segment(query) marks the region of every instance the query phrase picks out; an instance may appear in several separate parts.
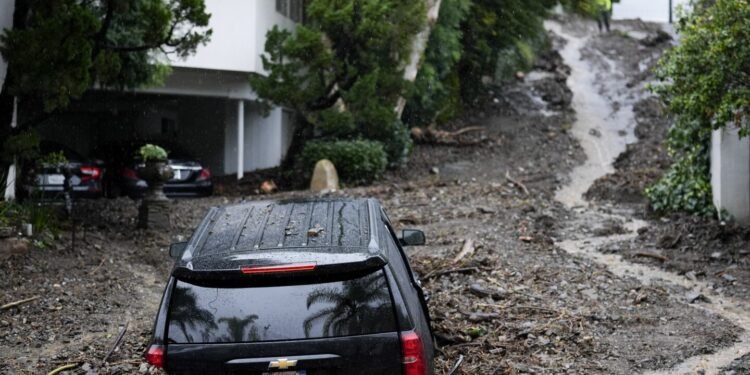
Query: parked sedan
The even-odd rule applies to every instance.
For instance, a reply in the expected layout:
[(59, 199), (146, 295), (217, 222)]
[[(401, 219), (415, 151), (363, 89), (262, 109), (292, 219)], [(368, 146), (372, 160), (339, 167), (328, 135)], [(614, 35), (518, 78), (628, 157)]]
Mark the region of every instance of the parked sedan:
[(67, 165), (61, 168), (47, 164), (26, 167), (24, 175), (33, 178), (22, 184), (22, 193), (27, 196), (31, 196), (49, 199), (57, 199), (62, 198), (65, 188), (65, 169), (70, 172), (68, 180), (71, 196), (78, 198), (97, 198), (103, 196), (103, 187), (102, 182), (105, 171), (102, 161), (88, 159), (67, 147), (57, 143), (43, 140), (40, 144), (40, 151), (42, 155), (61, 152), (67, 161)]
[(105, 187), (108, 197), (115, 197), (126, 195), (134, 199), (142, 197), (149, 186), (139, 175), (139, 169), (144, 165), (137, 150), (146, 143), (159, 144), (169, 152), (168, 165), (174, 170), (174, 177), (164, 185), (164, 193), (169, 197), (194, 197), (211, 195), (213, 191), (212, 175), (210, 170), (198, 160), (182, 150), (179, 146), (159, 141), (134, 141), (109, 144), (99, 148), (94, 154), (104, 159), (112, 172), (105, 181)]

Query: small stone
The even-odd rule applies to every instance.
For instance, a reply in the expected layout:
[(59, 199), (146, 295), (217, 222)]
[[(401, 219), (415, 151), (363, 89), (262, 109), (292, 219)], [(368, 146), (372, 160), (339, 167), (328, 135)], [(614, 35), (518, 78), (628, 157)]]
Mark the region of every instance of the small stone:
[(146, 363), (142, 363), (140, 366), (138, 371), (142, 374), (147, 373), (149, 369), (149, 365)]
[(438, 168), (436, 167), (432, 167), (429, 172), (431, 174), (435, 175), (439, 175), (439, 173), (440, 173)]
[(727, 281), (729, 282), (733, 282), (736, 281), (736, 278), (733, 276), (727, 273), (723, 273), (725, 274), (722, 274), (722, 278)]
[(703, 302), (705, 302), (710, 303), (711, 301), (706, 296), (699, 292), (691, 292), (686, 295), (686, 299), (688, 303)]
[(720, 259), (722, 255), (722, 253), (720, 252), (714, 252), (709, 256), (713, 259)]

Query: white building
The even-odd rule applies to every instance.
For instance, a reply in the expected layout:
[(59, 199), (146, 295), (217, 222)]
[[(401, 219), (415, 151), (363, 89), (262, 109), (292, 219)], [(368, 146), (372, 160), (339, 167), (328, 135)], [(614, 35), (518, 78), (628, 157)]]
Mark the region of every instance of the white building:
[[(249, 73), (263, 73), (261, 58), (264, 49), (266, 33), (275, 25), (292, 30), (303, 15), (303, 0), (249, 1), (205, 0), (213, 33), (210, 43), (197, 49), (196, 54), (184, 60), (171, 60), (173, 72), (162, 87), (155, 87), (134, 92), (92, 91), (70, 107), (66, 114), (58, 115), (40, 127), (41, 137), (56, 140), (86, 155), (99, 146), (111, 142), (131, 139), (165, 141), (178, 144), (189, 153), (200, 159), (217, 175), (237, 174), (238, 178), (242, 178), (243, 172), (278, 166), (284, 157), (293, 135), (294, 117), (291, 112), (281, 108), (272, 109), (265, 118), (256, 95), (248, 84)], [(0, 23), (13, 13), (0, 9)], [(13, 7), (13, 0), (0, 0), (0, 6)]]

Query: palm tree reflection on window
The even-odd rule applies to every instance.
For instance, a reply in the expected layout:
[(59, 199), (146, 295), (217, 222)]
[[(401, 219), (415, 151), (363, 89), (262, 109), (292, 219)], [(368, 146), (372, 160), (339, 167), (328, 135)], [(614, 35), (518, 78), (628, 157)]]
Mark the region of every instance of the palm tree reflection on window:
[(306, 319), (303, 324), (306, 337), (310, 337), (310, 333), (316, 322), (323, 321), (321, 337), (332, 336), (342, 336), (373, 332), (381, 332), (393, 326), (394, 319), (389, 292), (382, 272), (377, 272), (362, 278), (343, 282), (343, 289), (326, 287), (314, 289), (307, 297), (307, 306), (308, 310), (315, 304), (329, 304), (329, 306), (317, 311)]
[(203, 328), (202, 337), (204, 339), (209, 336), (211, 330), (216, 330), (218, 327), (214, 320), (214, 316), (210, 311), (197, 307), (197, 298), (193, 290), (189, 288), (181, 287), (177, 286), (174, 290), (172, 300), (176, 302), (171, 306), (170, 315), (170, 321), (179, 325), (180, 331), (184, 334), (185, 342), (192, 343), (196, 341), (192, 333), (197, 333), (199, 328)]
[[(252, 314), (242, 319), (235, 317), (226, 317), (218, 319), (218, 323), (226, 323), (228, 328), (229, 335), (222, 338), (224, 342), (241, 342), (248, 341), (252, 342), (256, 341), (260, 341), (260, 336), (254, 322), (258, 319), (258, 315)], [(250, 328), (247, 336), (244, 335), (245, 329), (249, 324)]]

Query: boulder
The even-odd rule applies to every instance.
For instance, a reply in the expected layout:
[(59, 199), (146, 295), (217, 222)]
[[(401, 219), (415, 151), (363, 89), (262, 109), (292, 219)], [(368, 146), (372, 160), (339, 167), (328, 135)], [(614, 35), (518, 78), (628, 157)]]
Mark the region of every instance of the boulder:
[(335, 167), (333, 163), (327, 159), (323, 159), (316, 163), (310, 185), (310, 190), (315, 193), (327, 193), (335, 191), (339, 189), (339, 178)]

